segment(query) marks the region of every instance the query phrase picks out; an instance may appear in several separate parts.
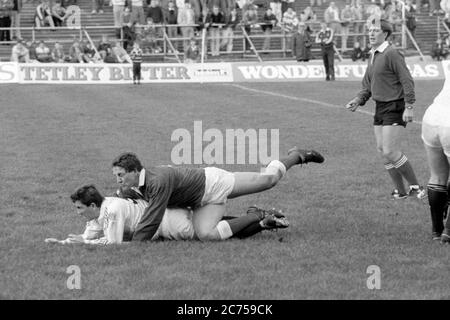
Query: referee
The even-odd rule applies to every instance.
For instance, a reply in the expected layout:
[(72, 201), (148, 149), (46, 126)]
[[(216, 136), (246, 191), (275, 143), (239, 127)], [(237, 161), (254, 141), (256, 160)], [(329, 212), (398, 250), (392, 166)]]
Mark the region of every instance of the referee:
[[(413, 121), (413, 105), (415, 101), (414, 83), (403, 56), (398, 50), (390, 45), (387, 40), (392, 32), (392, 25), (384, 19), (375, 18), (369, 22), (368, 30), (371, 47), (371, 53), (368, 64), (362, 83), (362, 90), (346, 106), (349, 110), (354, 111), (360, 106), (364, 105), (371, 96), (375, 102), (376, 106), (373, 125), (378, 150), (383, 157), (384, 165), (394, 184), (392, 195), (394, 199), (404, 199), (412, 195), (422, 200), (426, 195), (426, 191), (419, 184), (413, 169), (405, 154), (400, 149), (401, 136), (407, 123)], [(404, 186), (403, 179), (407, 180), (409, 187), (407, 191)]]

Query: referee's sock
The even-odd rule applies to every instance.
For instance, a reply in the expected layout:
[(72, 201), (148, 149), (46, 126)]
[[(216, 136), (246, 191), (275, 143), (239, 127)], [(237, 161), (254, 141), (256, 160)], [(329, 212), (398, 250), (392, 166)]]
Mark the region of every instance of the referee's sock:
[[(429, 183), (427, 188), (428, 194), (428, 199), (430, 207), (432, 226), (432, 232), (434, 236), (440, 236), (444, 228), (444, 212), (447, 207), (447, 186), (443, 185), (433, 184)], [(448, 221), (447, 219), (447, 224), (449, 224)]]
[(398, 171), (405, 179), (411, 185), (419, 186), (419, 184), (413, 169), (409, 161), (406, 156), (403, 153), (402, 155), (397, 161), (393, 162), (394, 167), (395, 167)]
[(397, 189), (399, 193), (399, 194), (403, 195), (406, 194), (402, 176), (399, 171), (395, 168), (393, 164), (389, 162), (384, 164), (385, 168), (389, 174), (394, 184), (396, 190)]

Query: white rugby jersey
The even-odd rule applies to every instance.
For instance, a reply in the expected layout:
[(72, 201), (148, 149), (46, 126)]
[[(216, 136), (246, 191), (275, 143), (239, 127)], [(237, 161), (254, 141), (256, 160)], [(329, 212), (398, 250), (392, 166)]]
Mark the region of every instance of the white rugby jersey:
[[(99, 218), (90, 222), (87, 226), (83, 236), (85, 243), (94, 244), (118, 244), (123, 242), (125, 233), (132, 234), (136, 228), (141, 219), (145, 209), (148, 205), (147, 201), (125, 199), (114, 197), (106, 197), (101, 206)], [(153, 240), (160, 238), (172, 240), (186, 240), (194, 238), (194, 230), (190, 211), (183, 209), (166, 209), (161, 224), (152, 239)], [(102, 226), (102, 232), (99, 232), (99, 226)]]
[(450, 127), (450, 78), (447, 77), (444, 83), (444, 85), (441, 91), (435, 98), (431, 106), (429, 106), (425, 113), (422, 121), (430, 125)]

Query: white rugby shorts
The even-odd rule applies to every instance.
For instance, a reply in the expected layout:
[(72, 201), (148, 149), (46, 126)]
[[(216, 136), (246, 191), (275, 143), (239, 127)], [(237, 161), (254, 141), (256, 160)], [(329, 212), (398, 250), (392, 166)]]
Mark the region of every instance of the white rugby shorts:
[(209, 204), (225, 204), (229, 195), (232, 191), (234, 187), (235, 181), (234, 174), (225, 170), (214, 167), (205, 167), (205, 175), (206, 179), (205, 184), (205, 191), (201, 203), (202, 206)]

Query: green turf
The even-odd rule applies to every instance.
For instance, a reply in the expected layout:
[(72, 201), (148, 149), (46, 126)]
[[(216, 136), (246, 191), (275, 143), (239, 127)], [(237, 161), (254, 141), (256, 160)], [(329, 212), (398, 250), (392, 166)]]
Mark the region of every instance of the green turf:
[[(284, 98), (248, 90), (228, 84), (195, 85), (89, 86), (4, 85), (0, 87), (2, 102), (0, 106), (0, 168), (1, 172), (0, 195), (0, 298), (51, 299), (399, 299), (450, 299), (449, 268), (450, 248), (430, 241), (430, 221), (427, 205), (413, 199), (396, 202), (389, 199), (391, 184), (375, 149), (370, 115), (351, 113), (342, 108), (302, 102), (289, 97), (314, 100), (341, 106), (357, 92), (359, 83), (337, 81), (332, 83), (286, 83), (244, 84), (246, 88), (282, 94)], [(286, 211), (292, 226), (277, 233), (266, 232), (249, 239), (212, 243), (190, 242), (166, 242), (104, 247), (47, 245), (43, 240), (47, 237), (63, 238), (69, 233), (83, 230), (84, 222), (73, 210), (69, 196), (76, 187), (86, 183), (94, 183), (107, 194), (116, 188), (110, 167), (111, 160), (122, 151), (135, 151), (146, 165), (170, 164), (170, 152), (175, 144), (169, 140), (174, 129), (185, 128), (192, 132), (194, 120), (202, 120), (204, 129), (266, 128), (280, 130), (280, 150), (284, 151), (293, 145), (315, 148), (325, 154), (326, 162), (322, 165), (310, 164), (292, 169), (278, 186), (266, 192), (229, 201), (229, 214), (241, 215), (249, 205), (280, 208)], [(404, 137), (404, 150), (410, 159), (421, 182), (426, 184), (428, 172), (418, 124), (409, 124)], [(417, 82), (417, 119), (440, 89), (442, 82)], [(81, 269), (82, 290), (68, 290), (66, 267), (77, 264)], [(368, 265), (378, 265), (381, 269), (381, 290), (369, 290), (366, 285)], [(259, 165), (221, 165), (225, 169), (239, 171), (260, 169)], [(364, 110), (373, 111), (371, 102)]]

